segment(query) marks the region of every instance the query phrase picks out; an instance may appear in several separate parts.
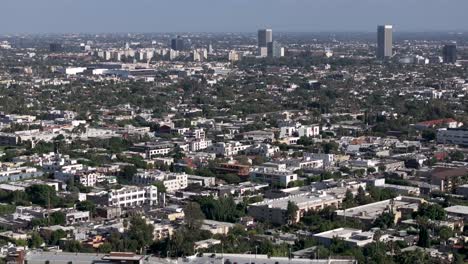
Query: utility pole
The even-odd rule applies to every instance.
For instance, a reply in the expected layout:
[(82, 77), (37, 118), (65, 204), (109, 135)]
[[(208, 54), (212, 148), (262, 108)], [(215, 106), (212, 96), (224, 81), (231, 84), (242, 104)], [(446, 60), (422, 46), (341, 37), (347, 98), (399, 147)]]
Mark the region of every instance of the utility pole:
[(47, 208), (48, 218), (48, 225), (50, 228), (50, 215), (51, 217), (50, 212), (51, 208), (50, 207), (50, 192), (48, 192), (48, 208), (47, 206), (48, 210)]

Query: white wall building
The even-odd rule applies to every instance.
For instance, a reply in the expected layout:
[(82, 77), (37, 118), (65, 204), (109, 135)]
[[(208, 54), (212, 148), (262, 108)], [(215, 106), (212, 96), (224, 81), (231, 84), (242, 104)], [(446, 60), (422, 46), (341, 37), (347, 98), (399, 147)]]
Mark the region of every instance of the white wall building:
[(232, 141), (234, 142), (219, 142), (212, 144), (211, 149), (216, 155), (224, 156), (227, 157), (231, 156), (236, 155), (241, 151), (245, 150), (251, 146), (249, 145), (242, 145), (241, 143)]
[(298, 131), (299, 137), (315, 137), (320, 135), (320, 128), (318, 125), (315, 125), (311, 126), (303, 126), (299, 127), (297, 131)]
[(188, 175), (184, 173), (168, 173), (157, 170), (148, 171), (140, 172), (135, 175), (132, 180), (134, 184), (143, 185), (150, 185), (156, 182), (162, 182), (165, 187), (167, 192), (175, 192), (175, 191), (187, 188), (188, 184)]
[(198, 151), (206, 149), (212, 145), (212, 141), (210, 140), (201, 139), (197, 139), (195, 140), (194, 140), (189, 143), (189, 147), (190, 151)]
[(179, 190), (187, 188), (188, 184), (188, 175), (184, 173), (179, 174), (175, 173), (174, 173), (167, 175), (167, 176), (163, 183), (166, 189), (166, 191), (170, 193)]
[(250, 173), (250, 177), (252, 181), (258, 181), (265, 182), (270, 184), (274, 184), (286, 187), (289, 183), (297, 180), (297, 174), (294, 173), (288, 170), (279, 170), (271, 167), (261, 166), (257, 166), (252, 169)]
[(335, 155), (333, 154), (314, 153), (313, 153), (304, 153), (304, 157), (308, 157), (312, 159), (318, 159), (323, 160), (323, 163), (325, 167), (332, 166), (335, 164)]
[(146, 205), (157, 205), (158, 201), (158, 189), (154, 186), (147, 186), (143, 187), (133, 186), (127, 186), (120, 189), (114, 190), (109, 191), (108, 196), (108, 206), (131, 207)]
[(335, 238), (344, 240), (344, 242), (352, 246), (362, 247), (373, 242), (374, 232), (369, 231), (364, 233), (362, 230), (347, 228), (339, 228), (330, 230), (320, 233), (312, 235), (320, 243), (326, 246), (330, 246)]

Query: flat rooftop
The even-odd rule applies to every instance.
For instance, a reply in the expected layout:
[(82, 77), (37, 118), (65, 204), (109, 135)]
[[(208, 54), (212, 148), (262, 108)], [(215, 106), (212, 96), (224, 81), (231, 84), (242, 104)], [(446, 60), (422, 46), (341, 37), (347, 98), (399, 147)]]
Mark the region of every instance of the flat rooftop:
[[(336, 211), (337, 215), (341, 216), (352, 217), (367, 220), (373, 220), (379, 216), (385, 211), (391, 208), (392, 199), (388, 199), (390, 200), (386, 200), (365, 205), (355, 207), (344, 210), (340, 210)], [(393, 205), (394, 209), (405, 208), (416, 210), (418, 209), (420, 203), (418, 198), (406, 197), (399, 196), (393, 199)]]
[(289, 201), (294, 202), (299, 208), (303, 207), (307, 207), (316, 204), (320, 204), (325, 201), (329, 201), (338, 199), (334, 196), (330, 195), (321, 195), (309, 193), (303, 193), (301, 194), (293, 195), (285, 197), (273, 199), (264, 200), (264, 201), (252, 204), (251, 206), (267, 206), (271, 208), (278, 208), (286, 210)]
[(445, 208), (444, 210), (449, 213), (460, 214), (468, 215), (468, 206), (456, 205), (457, 206), (453, 206)]
[[(110, 261), (114, 260), (139, 261), (145, 257), (144, 255), (128, 254), (128, 255), (124, 253), (120, 254), (107, 254), (85, 253), (54, 252), (31, 251), (26, 254), (25, 260), (29, 263), (46, 263), (47, 261), (52, 264), (67, 264), (72, 262), (74, 264), (84, 264), (103, 263), (107, 263), (106, 260)], [(159, 264), (172, 263), (167, 259), (162, 259), (151, 257), (147, 263), (152, 264)]]
[(312, 236), (316, 237), (320, 237), (327, 238), (331, 239), (335, 237), (341, 237), (339, 238), (349, 237), (353, 234), (361, 233), (362, 231), (358, 229), (346, 228), (339, 228), (331, 230), (330, 230), (320, 233), (315, 234)]
[(316, 260), (294, 258), (290, 259), (286, 257), (273, 257), (269, 258), (267, 255), (243, 254), (218, 254), (213, 258), (211, 257), (211, 253), (204, 253), (203, 257), (188, 258), (180, 262), (183, 263), (196, 264), (217, 263), (223, 263), (228, 260), (232, 263), (249, 263), (249, 261), (253, 263), (264, 264), (300, 264), (304, 263), (311, 264), (347, 264), (356, 263), (354, 259), (314, 259)]
[(51, 263), (68, 263), (71, 261), (77, 264), (90, 264), (96, 261), (102, 260), (105, 254), (81, 254), (61, 252), (28, 252), (25, 258), (28, 262), (37, 263), (46, 263), (47, 260)]
[[(198, 257), (178, 258), (179, 263), (195, 264), (218, 263), (223, 263), (229, 259), (232, 263), (247, 263), (250, 261), (255, 263), (270, 264), (300, 264), (304, 263), (313, 264), (352, 264), (357, 262), (353, 259), (349, 258), (337, 259), (320, 259), (316, 260), (306, 259), (291, 259), (283, 257), (273, 257), (269, 258), (267, 255), (243, 254), (216, 254), (213, 258), (211, 253), (204, 253), (204, 256)], [(45, 263), (48, 261), (55, 264), (67, 264), (71, 262), (75, 264), (82, 264), (105, 263), (105, 257), (110, 254), (82, 253), (50, 252), (38, 252), (34, 251), (28, 253), (26, 256), (26, 260), (31, 263)], [(144, 263), (153, 264), (164, 264), (175, 263), (175, 260), (155, 258), (156, 257), (147, 257)], [(143, 258), (146, 256), (136, 255), (134, 256)]]

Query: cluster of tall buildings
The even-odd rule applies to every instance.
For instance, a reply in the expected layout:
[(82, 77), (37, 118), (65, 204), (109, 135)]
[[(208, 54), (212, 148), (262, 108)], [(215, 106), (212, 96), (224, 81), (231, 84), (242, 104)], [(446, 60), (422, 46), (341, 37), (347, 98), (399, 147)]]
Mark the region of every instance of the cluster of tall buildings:
[[(179, 56), (179, 52), (186, 51), (190, 50), (190, 44), (186, 44), (186, 43), (185, 39), (180, 36), (176, 36), (178, 37), (171, 39), (170, 48), (171, 55), (170, 58)], [(208, 58), (208, 54), (213, 54), (214, 50), (212, 44), (208, 44), (208, 48), (202, 48), (192, 49), (191, 54), (193, 61), (203, 61), (207, 59)]]
[(276, 58), (283, 57), (284, 55), (284, 48), (277, 42), (273, 40), (273, 34), (272, 29), (260, 29), (258, 32), (258, 53), (259, 57), (269, 57)]
[[(377, 59), (382, 60), (390, 59), (393, 55), (393, 25), (379, 25), (377, 28), (377, 48), (376, 55)], [(452, 64), (456, 63), (457, 59), (457, 49), (456, 44), (447, 44), (443, 46), (442, 53), (442, 60), (444, 63), (448, 63)]]

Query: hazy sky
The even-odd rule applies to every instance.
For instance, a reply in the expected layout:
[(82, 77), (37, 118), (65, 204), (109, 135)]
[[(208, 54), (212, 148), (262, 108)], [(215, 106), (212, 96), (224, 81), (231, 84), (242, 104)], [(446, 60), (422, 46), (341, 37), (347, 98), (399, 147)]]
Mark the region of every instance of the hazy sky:
[(0, 0), (0, 33), (48, 33), (71, 32), (254, 32), (257, 28), (270, 27), (277, 31), (319, 32), (328, 31), (374, 31), (377, 24), (389, 23), (395, 25), (395, 31), (468, 31), (468, 0)]

